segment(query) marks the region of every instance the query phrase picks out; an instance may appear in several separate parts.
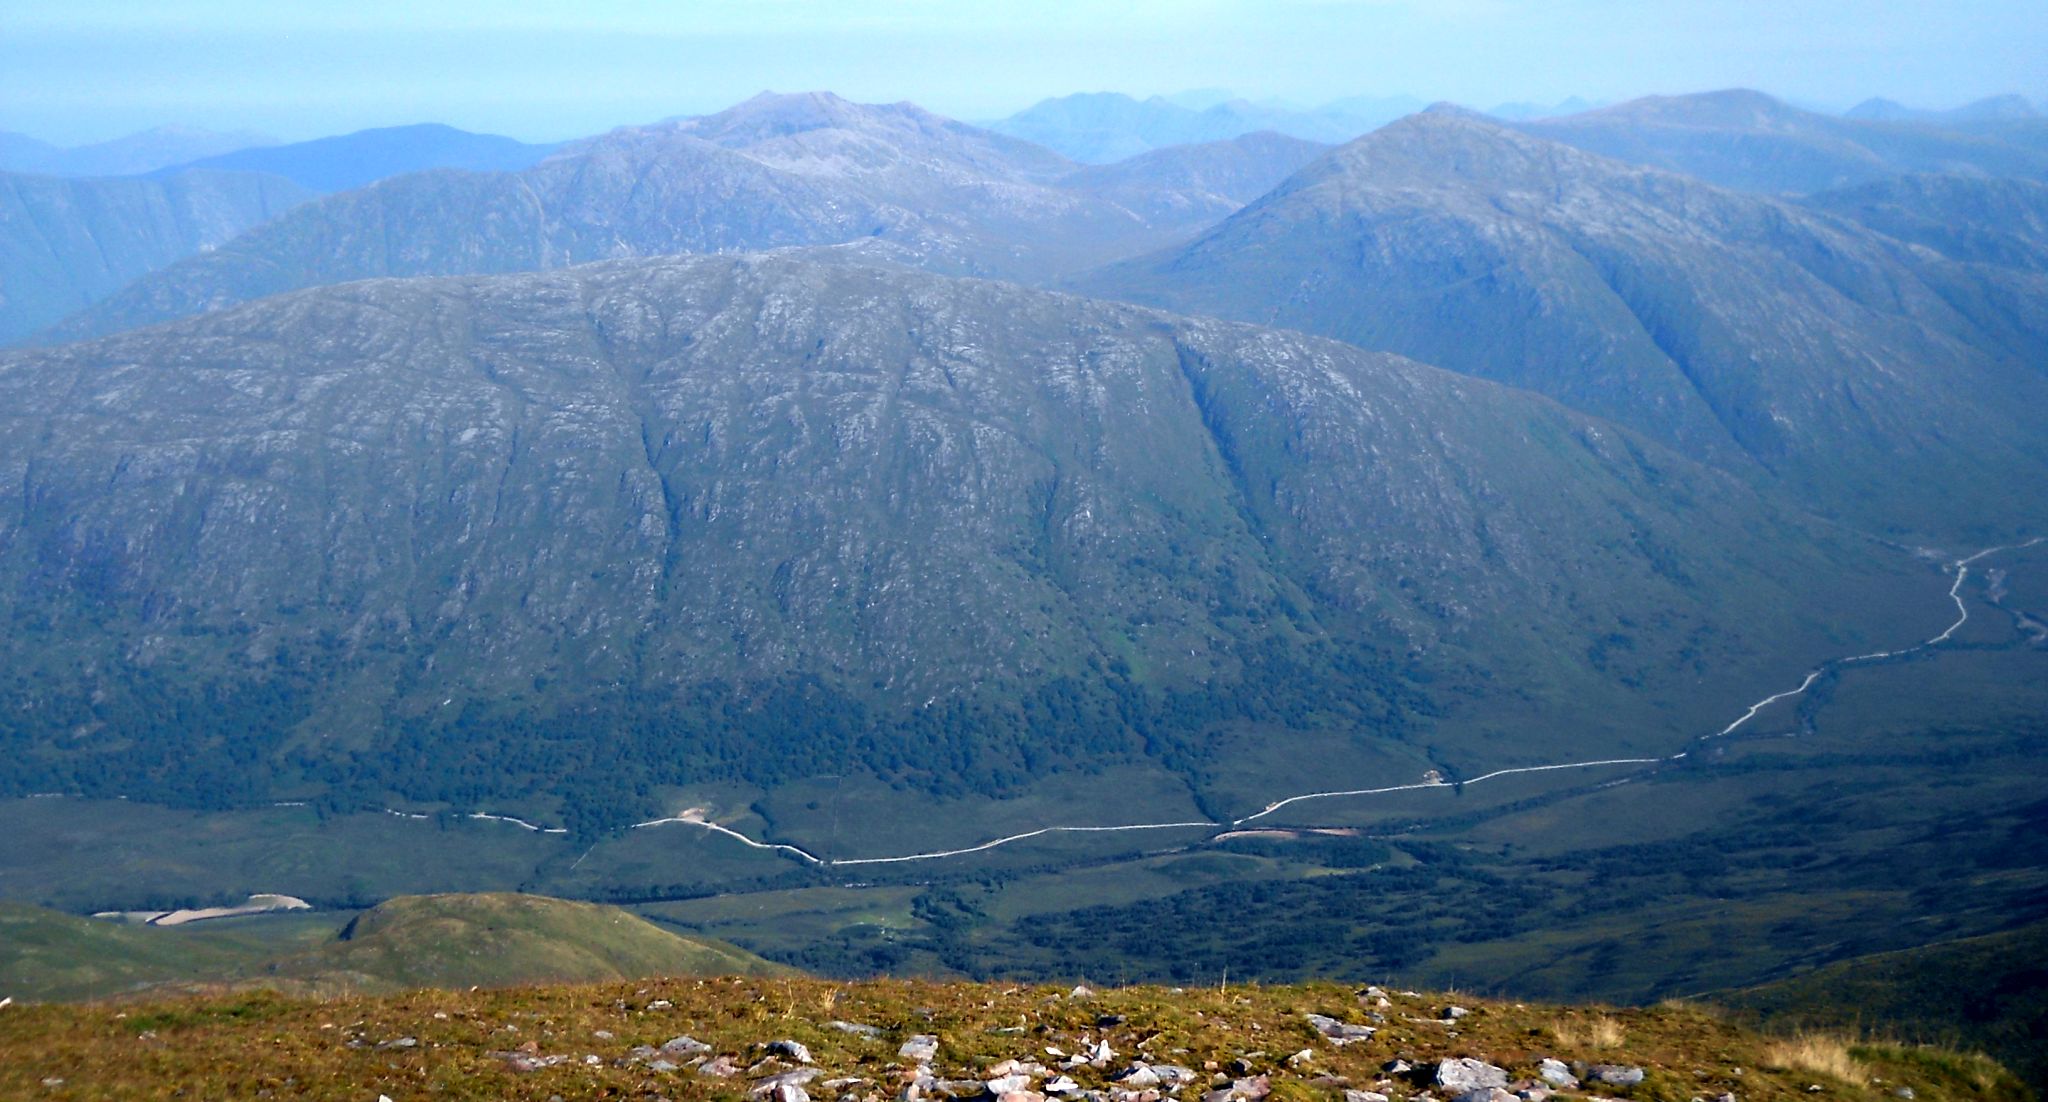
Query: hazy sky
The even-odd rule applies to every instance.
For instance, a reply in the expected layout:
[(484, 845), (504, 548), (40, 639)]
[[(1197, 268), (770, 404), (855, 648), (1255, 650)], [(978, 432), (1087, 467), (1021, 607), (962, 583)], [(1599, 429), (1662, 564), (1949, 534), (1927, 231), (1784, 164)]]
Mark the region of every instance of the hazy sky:
[(1844, 106), (1874, 94), (1934, 107), (2009, 90), (2048, 100), (2048, 0), (1092, 0), (703, 0), (672, 3), (372, 0), (312, 4), (279, 0), (0, 0), (0, 127), (70, 144), (164, 123), (264, 130), (288, 139), (427, 119), (533, 139), (563, 138), (626, 123), (718, 109), (760, 90), (829, 89), (866, 102), (908, 99), (959, 118), (1000, 117), (1045, 96), (1102, 89), (1142, 94), (1206, 86), (1314, 103), (1343, 96), (1409, 94), (1485, 107), (1507, 100), (1605, 99), (1746, 85), (1805, 102)]

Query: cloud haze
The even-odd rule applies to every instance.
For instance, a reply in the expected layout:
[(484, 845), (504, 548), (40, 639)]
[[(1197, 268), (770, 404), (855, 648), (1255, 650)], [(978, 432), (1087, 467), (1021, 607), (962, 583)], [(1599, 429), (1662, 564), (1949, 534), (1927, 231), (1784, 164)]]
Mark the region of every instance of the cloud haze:
[(1447, 0), (1129, 0), (1123, 3), (950, 3), (937, 0), (725, 0), (665, 6), (602, 0), (578, 4), (360, 2), (334, 11), (247, 0), (172, 0), (55, 5), (3, 0), (0, 20), (0, 126), (63, 142), (87, 141), (160, 123), (264, 129), (288, 138), (430, 119), (532, 139), (561, 138), (618, 124), (719, 108), (761, 89), (828, 88), (861, 100), (913, 100), (956, 117), (1000, 117), (1044, 96), (1089, 89), (1146, 93), (1209, 86), (1309, 103), (1345, 96), (1407, 94), (1483, 106), (1506, 100), (1552, 101), (1573, 94), (1605, 98), (1743, 85), (1806, 101), (1844, 105), (1874, 94), (1939, 107), (1998, 92), (2048, 93), (2048, 5), (2021, 0), (1937, 4), (1912, 0), (1727, 1), (1709, 4), (1638, 0)]

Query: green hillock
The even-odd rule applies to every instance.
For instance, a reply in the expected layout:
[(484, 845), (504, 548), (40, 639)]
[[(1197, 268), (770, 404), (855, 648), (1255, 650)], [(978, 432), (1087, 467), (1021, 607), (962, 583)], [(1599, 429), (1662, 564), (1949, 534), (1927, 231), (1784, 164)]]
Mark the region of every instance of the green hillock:
[(725, 943), (679, 936), (616, 907), (514, 893), (481, 893), (399, 897), (363, 913), (345, 927), (336, 941), (273, 965), (276, 974), (370, 989), (477, 985), (498, 986), (549, 981), (576, 982), (668, 975), (777, 974), (785, 970)]
[(19, 905), (0, 906), (0, 995), (26, 1002), (101, 998), (158, 989), (267, 987), (303, 993), (381, 992), (433, 986), (470, 987), (684, 975), (773, 975), (786, 969), (716, 940), (678, 936), (615, 907), (510, 893), (401, 896), (348, 919), (336, 913), (269, 915), (167, 928), (122, 925)]

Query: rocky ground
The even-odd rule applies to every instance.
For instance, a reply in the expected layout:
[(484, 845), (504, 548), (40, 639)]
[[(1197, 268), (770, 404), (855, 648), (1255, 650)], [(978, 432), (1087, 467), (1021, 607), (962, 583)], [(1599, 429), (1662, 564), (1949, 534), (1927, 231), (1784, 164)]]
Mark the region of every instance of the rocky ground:
[(1762, 1036), (1695, 1006), (1623, 1010), (1539, 1006), (1396, 990), (1334, 986), (1093, 989), (878, 981), (844, 984), (804, 979), (676, 979), (596, 986), (424, 992), (379, 999), (305, 1000), (249, 993), (171, 1001), (0, 1007), (0, 1098), (325, 1098), (402, 1102), (412, 1099), (751, 1099), (760, 1102), (913, 1102), (984, 1099), (994, 1102), (1504, 1102), (1599, 1098), (1646, 1102), (1764, 1102), (1771, 1099), (2025, 1100), (2026, 1089), (1990, 1061), (1934, 1049)]

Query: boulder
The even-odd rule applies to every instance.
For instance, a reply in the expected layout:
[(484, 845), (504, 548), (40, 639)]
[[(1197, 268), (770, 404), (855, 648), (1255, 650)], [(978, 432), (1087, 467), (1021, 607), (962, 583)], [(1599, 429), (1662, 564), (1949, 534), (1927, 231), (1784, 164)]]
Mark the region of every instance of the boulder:
[(1590, 1067), (1587, 1077), (1591, 1081), (1607, 1085), (1620, 1086), (1630, 1086), (1641, 1083), (1646, 1075), (1642, 1067), (1605, 1064)]
[(1311, 1013), (1304, 1016), (1310, 1026), (1335, 1045), (1339, 1046), (1370, 1039), (1376, 1031), (1373, 1027), (1352, 1024), (1321, 1014)]
[(1435, 1084), (1455, 1097), (1484, 1088), (1505, 1087), (1508, 1082), (1508, 1074), (1504, 1069), (1473, 1058), (1443, 1059), (1435, 1072)]

